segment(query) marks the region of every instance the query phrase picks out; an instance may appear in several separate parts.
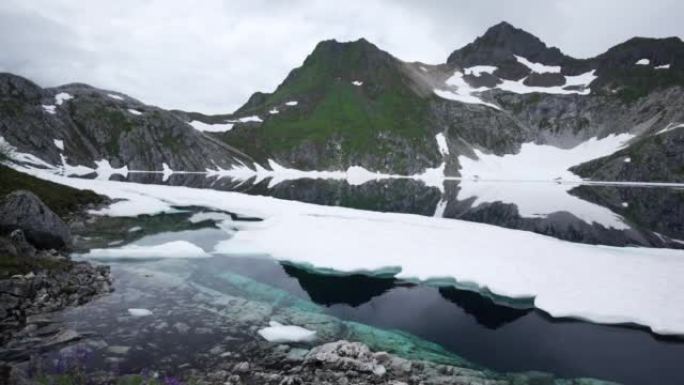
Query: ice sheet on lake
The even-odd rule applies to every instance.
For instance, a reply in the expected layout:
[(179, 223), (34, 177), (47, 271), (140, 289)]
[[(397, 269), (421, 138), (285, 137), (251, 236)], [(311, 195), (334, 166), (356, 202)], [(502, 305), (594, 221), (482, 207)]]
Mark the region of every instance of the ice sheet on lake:
[(316, 332), (304, 328), (299, 326), (289, 325), (283, 325), (275, 321), (269, 322), (269, 326), (258, 330), (258, 334), (268, 341), (278, 343), (311, 341), (311, 340), (315, 339)]
[(151, 213), (173, 210), (173, 206), (196, 206), (263, 218), (258, 227), (239, 230), (232, 239), (221, 242), (216, 248), (216, 253), (244, 255), (247, 250), (270, 255), (278, 259), (346, 272), (367, 271), (385, 271), (398, 267), (402, 278), (453, 280), (486, 289), (496, 294), (515, 298), (534, 297), (534, 305), (556, 317), (574, 317), (607, 323), (631, 322), (649, 327), (659, 334), (684, 334), (684, 257), (684, 250), (599, 246), (573, 243), (530, 232), (507, 229), (485, 224), (396, 213), (384, 213), (316, 205), (238, 193), (180, 187), (69, 178), (34, 170), (33, 173), (46, 179), (129, 201), (113, 203), (106, 212), (114, 215)]
[(199, 247), (187, 241), (173, 241), (167, 243), (150, 246), (128, 245), (118, 248), (96, 249), (91, 249), (88, 253), (83, 255), (84, 257), (101, 259), (108, 258), (136, 259), (157, 258), (205, 258), (210, 256)]

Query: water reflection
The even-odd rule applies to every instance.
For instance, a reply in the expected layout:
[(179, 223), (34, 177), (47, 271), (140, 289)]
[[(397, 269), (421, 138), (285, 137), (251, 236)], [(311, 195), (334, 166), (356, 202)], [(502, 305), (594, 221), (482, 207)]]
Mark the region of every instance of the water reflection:
[(387, 179), (367, 182), (359, 185), (352, 185), (343, 180), (305, 179), (284, 180), (275, 185), (268, 180), (236, 180), (226, 177), (208, 177), (204, 174), (174, 174), (167, 176), (157, 173), (130, 173), (126, 176), (114, 175), (112, 179), (142, 183), (163, 184), (232, 191), (326, 205), (348, 207), (374, 211), (408, 213), (464, 220), (535, 232), (574, 242), (620, 246), (635, 246), (684, 248), (684, 221), (684, 190), (677, 188), (633, 186), (612, 186), (576, 185), (537, 182), (484, 182), (447, 180), (441, 188), (427, 186), (419, 180), (407, 179)]

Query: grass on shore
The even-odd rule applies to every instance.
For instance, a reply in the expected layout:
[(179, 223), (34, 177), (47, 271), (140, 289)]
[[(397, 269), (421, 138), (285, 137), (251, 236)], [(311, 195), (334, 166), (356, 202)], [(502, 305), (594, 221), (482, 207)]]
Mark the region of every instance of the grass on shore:
[(66, 216), (78, 210), (83, 206), (88, 204), (104, 202), (104, 198), (90, 190), (80, 190), (48, 181), (42, 180), (33, 176), (19, 172), (1, 164), (0, 166), (0, 199), (12, 192), (18, 190), (27, 190), (32, 192), (36, 195), (52, 210), (61, 217)]

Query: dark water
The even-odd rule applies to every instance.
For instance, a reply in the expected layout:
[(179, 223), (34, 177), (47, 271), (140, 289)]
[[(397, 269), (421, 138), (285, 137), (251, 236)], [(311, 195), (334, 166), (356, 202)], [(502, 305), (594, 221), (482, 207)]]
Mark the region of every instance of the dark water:
[(391, 279), (372, 278), (360, 275), (344, 276), (321, 275), (290, 265), (281, 265), (268, 260), (231, 258), (216, 258), (199, 262), (201, 274), (229, 270), (278, 287), (326, 307), (328, 313), (340, 318), (359, 322), (387, 329), (398, 329), (439, 344), (473, 362), (498, 371), (511, 372), (534, 370), (547, 371), (567, 378), (590, 377), (630, 384), (684, 384), (684, 340), (658, 337), (643, 329), (603, 325), (573, 320), (554, 319), (535, 309), (508, 307), (473, 292), (451, 288), (440, 288), (412, 284)]
[(572, 185), (537, 182), (464, 182), (453, 180), (445, 181), (443, 188), (429, 187), (420, 181), (408, 179), (389, 179), (369, 182), (359, 185), (352, 185), (340, 180), (302, 179), (283, 181), (275, 184), (269, 180), (255, 181), (239, 181), (228, 178), (207, 177), (202, 174), (173, 174), (165, 182), (160, 174), (132, 173), (126, 178), (116, 175), (111, 177), (130, 182), (174, 185), (232, 191), (326, 205), (348, 207), (375, 211), (408, 213), (465, 220), (530, 231), (574, 242), (620, 246), (636, 246), (684, 248), (684, 189), (667, 187)]

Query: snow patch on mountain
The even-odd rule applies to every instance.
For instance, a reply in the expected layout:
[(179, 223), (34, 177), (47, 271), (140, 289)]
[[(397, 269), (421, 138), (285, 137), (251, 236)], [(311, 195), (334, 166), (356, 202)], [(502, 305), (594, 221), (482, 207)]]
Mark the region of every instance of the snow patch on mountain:
[(499, 110), (501, 108), (494, 104), (486, 102), (474, 94), (477, 92), (488, 90), (486, 87), (475, 88), (469, 85), (463, 77), (465, 75), (459, 71), (455, 71), (453, 75), (446, 81), (445, 89), (434, 89), (433, 92), (438, 96), (442, 98), (456, 101), (468, 104), (478, 104), (487, 106)]
[(285, 105), (290, 106), (296, 106), (298, 105), (298, 101), (292, 100), (293, 101), (289, 101), (285, 103)]
[(545, 65), (541, 63), (532, 62), (522, 56), (514, 55), (517, 61), (527, 67), (534, 72), (539, 73), (561, 73), (561, 66), (551, 66)]
[(363, 85), (363, 82), (362, 81), (354, 80), (356, 81), (352, 81), (352, 85), (356, 86), (358, 87)]
[(684, 128), (684, 123), (670, 123), (664, 128), (656, 133), (656, 135), (664, 134), (665, 133), (675, 130), (675, 129)]
[(195, 129), (202, 132), (225, 132), (230, 131), (233, 127), (233, 123), (225, 123), (209, 124), (199, 121), (192, 121), (188, 123)]
[(643, 58), (639, 60), (634, 64), (639, 65), (648, 65), (650, 64), (650, 60), (646, 58)]
[(444, 134), (445, 133), (438, 133), (435, 137), (438, 147), (440, 154), (444, 155), (445, 156), (449, 155), (449, 150), (447, 144), (446, 138)]
[(56, 112), (56, 106), (54, 105), (42, 105), (43, 110), (48, 113), (54, 115)]
[(116, 94), (108, 93), (107, 96), (113, 99), (121, 101), (125, 99), (121, 96)]
[(623, 147), (625, 143), (635, 137), (631, 134), (613, 134), (601, 139), (592, 138), (570, 149), (564, 149), (545, 144), (523, 143), (518, 154), (508, 154), (501, 156), (485, 153), (475, 148), (477, 159), (472, 159), (461, 154), (458, 158), (461, 167), (460, 171), (462, 178), (470, 178), (496, 180), (550, 180), (581, 181), (580, 177), (567, 170), (571, 167), (598, 158), (609, 155)]
[(497, 70), (497, 66), (483, 65), (479, 65), (470, 67), (464, 69), (464, 73), (467, 75), (481, 76), (483, 73), (492, 74), (493, 74), (493, 72)]
[(142, 112), (134, 109), (128, 109), (128, 112), (134, 115), (142, 115)]
[(56, 105), (61, 105), (66, 101), (73, 99), (73, 96), (70, 94), (65, 92), (61, 92), (55, 95), (55, 101)]
[(237, 119), (237, 121), (242, 123), (253, 122), (263, 122), (263, 121), (259, 116), (253, 115), (255, 116), (250, 116), (244, 117)]
[(59, 149), (63, 151), (64, 149), (64, 144), (63, 140), (54, 139), (53, 142), (55, 146)]
[[(594, 70), (582, 74), (574, 76), (565, 76), (566, 82), (564, 85), (560, 86), (545, 87), (535, 86), (529, 86), (524, 84), (525, 78), (517, 81), (502, 79), (502, 83), (498, 84), (496, 88), (506, 91), (521, 94), (532, 93), (563, 94), (573, 94), (588, 95), (590, 92), (589, 84), (594, 81), (597, 77)], [(578, 88), (576, 89), (568, 89), (568, 87)]]
[(670, 64), (663, 64), (665, 65), (655, 66), (654, 69), (659, 70), (664, 70), (665, 68), (665, 70), (670, 68)]

